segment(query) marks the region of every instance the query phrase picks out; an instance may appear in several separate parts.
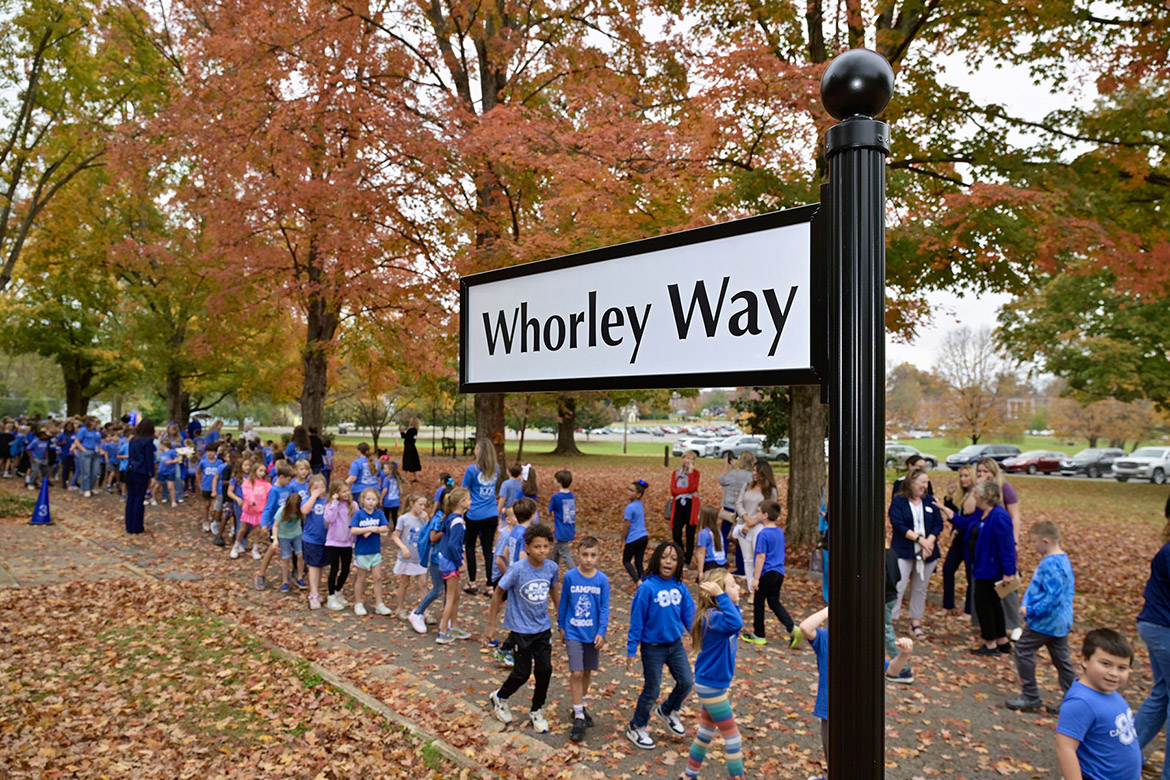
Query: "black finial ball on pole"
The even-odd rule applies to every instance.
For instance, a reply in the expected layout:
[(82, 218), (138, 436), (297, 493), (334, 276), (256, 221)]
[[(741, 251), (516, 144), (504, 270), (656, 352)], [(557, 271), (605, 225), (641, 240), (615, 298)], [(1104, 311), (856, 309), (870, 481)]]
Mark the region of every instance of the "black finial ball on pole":
[(885, 109), (892, 97), (894, 86), (894, 72), (885, 58), (875, 52), (865, 49), (852, 49), (837, 56), (829, 65), (822, 78), (820, 87), (822, 102), (829, 114), (840, 121), (856, 116), (875, 117)]

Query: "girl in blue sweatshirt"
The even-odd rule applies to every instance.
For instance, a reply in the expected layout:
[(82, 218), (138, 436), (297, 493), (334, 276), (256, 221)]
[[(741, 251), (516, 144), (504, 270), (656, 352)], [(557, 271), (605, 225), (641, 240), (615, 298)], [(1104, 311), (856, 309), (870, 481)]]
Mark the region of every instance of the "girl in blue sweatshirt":
[(688, 754), (687, 766), (682, 777), (690, 779), (697, 778), (716, 729), (722, 734), (725, 742), (727, 776), (733, 779), (745, 777), (741, 749), (742, 742), (731, 707), (728, 690), (735, 672), (737, 634), (744, 625), (738, 605), (740, 590), (734, 578), (723, 567), (707, 570), (700, 584), (697, 614), (692, 627), (692, 646), (699, 649), (694, 668), (695, 689), (700, 701), (699, 727)]
[(641, 644), (644, 685), (625, 736), (639, 748), (652, 749), (656, 744), (646, 731), (652, 707), (657, 700), (661, 684), (663, 666), (667, 665), (676, 684), (670, 695), (654, 712), (676, 736), (685, 736), (686, 730), (677, 714), (693, 685), (693, 674), (682, 640), (693, 621), (695, 610), (693, 598), (680, 578), (682, 549), (672, 542), (663, 542), (655, 548), (648, 565), (649, 573), (638, 587), (631, 606), (627, 648), (627, 672), (632, 673), (634, 661)]
[(460, 596), (460, 574), (467, 569), (464, 560), (465, 515), (472, 503), (471, 493), (465, 488), (455, 488), (445, 497), (444, 508), (448, 514), (443, 522), (442, 535), (434, 556), (445, 584), (445, 603), (436, 640), (437, 644), (448, 644), (457, 639), (465, 639), (470, 637), (469, 633), (455, 627)]

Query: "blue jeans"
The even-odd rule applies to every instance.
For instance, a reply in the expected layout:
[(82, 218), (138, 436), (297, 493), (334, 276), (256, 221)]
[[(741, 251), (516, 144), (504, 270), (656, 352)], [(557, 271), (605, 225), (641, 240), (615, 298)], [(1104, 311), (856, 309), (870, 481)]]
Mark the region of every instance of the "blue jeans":
[(92, 492), (99, 477), (100, 467), (99, 454), (95, 452), (81, 452), (76, 455), (76, 462), (80, 480), (81, 490), (84, 492)]
[(439, 565), (433, 562), (427, 567), (432, 583), (432, 588), (424, 597), (414, 611), (419, 614), (424, 614), (426, 609), (436, 600), (445, 593), (445, 583), (443, 580)]
[[(1168, 675), (1170, 675), (1170, 628), (1145, 621), (1137, 621), (1138, 633), (1147, 646), (1154, 679), (1154, 683), (1150, 693), (1140, 707), (1135, 719), (1135, 727), (1139, 744), (1143, 750), (1157, 735), (1162, 729), (1167, 720), (1170, 703), (1170, 690), (1168, 690)], [(1164, 763), (1162, 775), (1163, 780), (1170, 780), (1170, 760)], [(1168, 738), (1166, 748), (1170, 756), (1170, 738)]]
[(635, 728), (644, 728), (648, 723), (651, 709), (657, 700), (661, 686), (663, 665), (667, 666), (675, 682), (675, 687), (661, 706), (666, 715), (679, 710), (693, 686), (693, 671), (680, 638), (673, 643), (663, 644), (641, 643), (641, 650), (644, 679), (644, 686), (638, 699), (631, 726)]

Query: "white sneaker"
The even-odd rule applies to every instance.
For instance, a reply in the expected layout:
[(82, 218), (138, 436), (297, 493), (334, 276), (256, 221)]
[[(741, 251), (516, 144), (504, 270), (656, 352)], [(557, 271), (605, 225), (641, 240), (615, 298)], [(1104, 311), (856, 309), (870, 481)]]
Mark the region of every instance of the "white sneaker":
[(262, 554), (259, 551), (258, 547), (254, 544), (251, 551), (251, 555), (254, 560), (259, 560), (262, 558)]
[(229, 555), (231, 559), (237, 559), (241, 551), (238, 545), (234, 545), (231, 550)]
[(205, 532), (209, 532), (210, 530), (210, 524), (207, 522), (203, 522), (202, 525), (202, 531)]
[(377, 615), (385, 616), (393, 614), (393, 611), (389, 608), (383, 603), (378, 603), (375, 607), (375, 611)]
[(541, 734), (548, 733), (549, 727), (542, 709), (538, 709), (529, 713), (529, 717), (533, 727), (534, 731)]
[(501, 722), (505, 724), (509, 724), (513, 721), (513, 717), (507, 702), (499, 698), (497, 690), (490, 694), (489, 700), (492, 706), (494, 716)]
[(338, 603), (342, 605), (343, 608), (348, 607), (350, 604), (347, 599), (343, 596), (341, 592), (337, 592), (335, 595)]
[(362, 616), (366, 616), (368, 613), (364, 606), (364, 603), (359, 602), (354, 605), (353, 610), (356, 615)]
[(217, 520), (210, 523), (210, 532), (214, 534), (218, 535), (220, 531), (220, 524)]
[(153, 499), (150, 500), (150, 505), (153, 506), (158, 506), (158, 504), (157, 500)]
[(408, 618), (410, 613), (407, 610), (403, 609), (397, 612), (396, 617), (404, 620)]
[(1022, 635), (1022, 627), (1017, 627), (1010, 632), (1010, 638), (1013, 642), (1018, 641)]
[(84, 491), (82, 495), (87, 498), (92, 496), (92, 495), (91, 491)]
[(427, 627), (424, 618), (416, 612), (411, 612), (407, 619), (410, 625), (415, 632), (419, 634), (427, 634)]
[(641, 728), (627, 727), (626, 736), (636, 747), (643, 749), (653, 749), (655, 746), (655, 742), (648, 734), (645, 728)]
[(685, 736), (686, 730), (676, 710), (668, 714), (663, 711), (661, 705), (654, 709), (654, 713), (662, 720), (666, 723), (670, 731), (679, 736)]
[(177, 508), (178, 504), (174, 501), (172, 501), (170, 505), (172, 509), (173, 508)]

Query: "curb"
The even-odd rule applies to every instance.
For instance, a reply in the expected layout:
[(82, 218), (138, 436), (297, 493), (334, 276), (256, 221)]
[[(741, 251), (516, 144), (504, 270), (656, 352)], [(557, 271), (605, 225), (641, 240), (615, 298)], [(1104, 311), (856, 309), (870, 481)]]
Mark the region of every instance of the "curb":
[[(209, 612), (204, 606), (188, 599), (183, 600), (206, 615), (229, 625), (233, 628), (255, 638), (270, 652), (284, 660), (308, 665), (312, 671), (329, 684), (403, 729), (412, 736), (424, 743), (429, 743), (450, 762), (484, 780), (494, 780), (496, 775), (438, 736), (430, 732), (414, 721), (396, 712), (379, 699), (332, 671), (311, 660), (277, 645), (241, 625), (228, 616)], [(58, 526), (79, 541), (98, 548), (120, 559), (119, 564), (137, 577), (152, 580), (173, 591), (179, 591), (171, 583), (126, 560), (121, 560), (121, 556), (72, 528), (65, 522), (58, 522)]]

